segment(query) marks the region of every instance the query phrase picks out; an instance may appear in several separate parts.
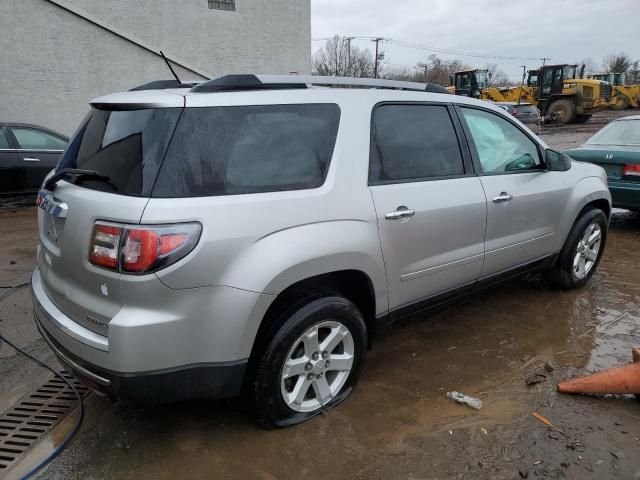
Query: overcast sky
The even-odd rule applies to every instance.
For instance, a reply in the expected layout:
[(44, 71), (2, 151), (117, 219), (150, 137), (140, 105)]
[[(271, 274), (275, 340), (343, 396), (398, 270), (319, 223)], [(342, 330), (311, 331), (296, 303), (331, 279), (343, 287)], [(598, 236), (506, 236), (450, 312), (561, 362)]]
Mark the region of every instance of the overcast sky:
[[(533, 1), (511, 0), (312, 0), (312, 38), (316, 39), (333, 35), (383, 37), (457, 51), (515, 57), (552, 58), (551, 63), (570, 63), (591, 56), (599, 66), (604, 55), (624, 51), (636, 59), (640, 58), (640, 45), (637, 25), (639, 0), (539, 0)], [(489, 63), (497, 63), (508, 74), (517, 77), (525, 64), (530, 68), (537, 67), (540, 61), (528, 59), (489, 59), (437, 53), (442, 58), (459, 59), (473, 66), (481, 67)], [(385, 45), (385, 62), (412, 66), (426, 59), (430, 51), (391, 45)], [(373, 50), (371, 40), (354, 40), (354, 45)], [(312, 41), (312, 51), (317, 50), (322, 45), (322, 41)]]

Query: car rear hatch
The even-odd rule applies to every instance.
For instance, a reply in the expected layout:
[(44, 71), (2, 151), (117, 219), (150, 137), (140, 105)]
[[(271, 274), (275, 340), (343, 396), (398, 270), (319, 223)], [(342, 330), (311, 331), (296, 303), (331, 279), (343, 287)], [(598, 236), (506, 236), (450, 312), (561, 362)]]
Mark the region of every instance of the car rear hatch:
[(610, 145), (587, 145), (583, 147), (569, 151), (568, 154), (573, 158), (580, 161), (584, 161), (597, 164), (605, 170), (609, 179), (616, 181), (620, 180), (639, 181), (640, 177), (623, 176), (623, 170), (626, 165), (636, 165), (640, 163), (640, 146), (633, 147)]
[(71, 140), (56, 169), (72, 168), (94, 171), (107, 178), (99, 179), (79, 176), (60, 179), (55, 186), (41, 189), (38, 198), (38, 220), (40, 245), (37, 263), (45, 293), (58, 308), (74, 321), (95, 332), (107, 336), (109, 322), (123, 306), (119, 272), (91, 264), (89, 254), (93, 228), (96, 221), (130, 224), (139, 224), (167, 146), (184, 106), (184, 97), (166, 92), (133, 92), (103, 97), (92, 102), (92, 108)]

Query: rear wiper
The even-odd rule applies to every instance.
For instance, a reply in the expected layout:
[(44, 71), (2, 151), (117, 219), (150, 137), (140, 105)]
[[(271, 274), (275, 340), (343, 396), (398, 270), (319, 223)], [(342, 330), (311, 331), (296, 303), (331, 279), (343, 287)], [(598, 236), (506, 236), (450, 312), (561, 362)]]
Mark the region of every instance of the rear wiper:
[(107, 183), (117, 190), (117, 188), (111, 182), (111, 178), (96, 171), (72, 168), (64, 168), (55, 173), (52, 177), (47, 180), (43, 188), (52, 192), (55, 188), (58, 181), (62, 179), (70, 179), (72, 184), (80, 180), (92, 180), (101, 181)]

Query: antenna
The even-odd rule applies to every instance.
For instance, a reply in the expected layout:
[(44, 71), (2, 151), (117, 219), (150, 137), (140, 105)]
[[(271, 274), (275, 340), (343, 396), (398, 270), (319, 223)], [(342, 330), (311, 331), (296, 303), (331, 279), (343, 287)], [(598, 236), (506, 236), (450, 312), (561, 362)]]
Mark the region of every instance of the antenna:
[(169, 61), (166, 57), (162, 51), (159, 51), (160, 54), (170, 70), (172, 74), (180, 86), (182, 83), (178, 76), (172, 67)]

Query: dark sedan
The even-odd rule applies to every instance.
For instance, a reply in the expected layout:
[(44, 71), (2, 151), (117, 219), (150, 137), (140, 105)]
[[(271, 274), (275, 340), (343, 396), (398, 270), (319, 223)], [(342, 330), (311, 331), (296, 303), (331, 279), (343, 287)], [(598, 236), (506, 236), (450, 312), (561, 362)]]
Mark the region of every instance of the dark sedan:
[(0, 194), (13, 194), (37, 192), (44, 178), (55, 166), (68, 141), (68, 137), (43, 127), (29, 124), (11, 123), (0, 122)]
[(529, 103), (505, 102), (496, 102), (494, 104), (503, 109), (522, 122), (526, 124), (539, 124), (541, 121), (541, 115), (537, 107)]
[(604, 168), (607, 174), (609, 187), (612, 197), (614, 207), (622, 208), (640, 212), (640, 115), (626, 117), (613, 121), (599, 131), (580, 147), (564, 152), (576, 160), (594, 163)]

